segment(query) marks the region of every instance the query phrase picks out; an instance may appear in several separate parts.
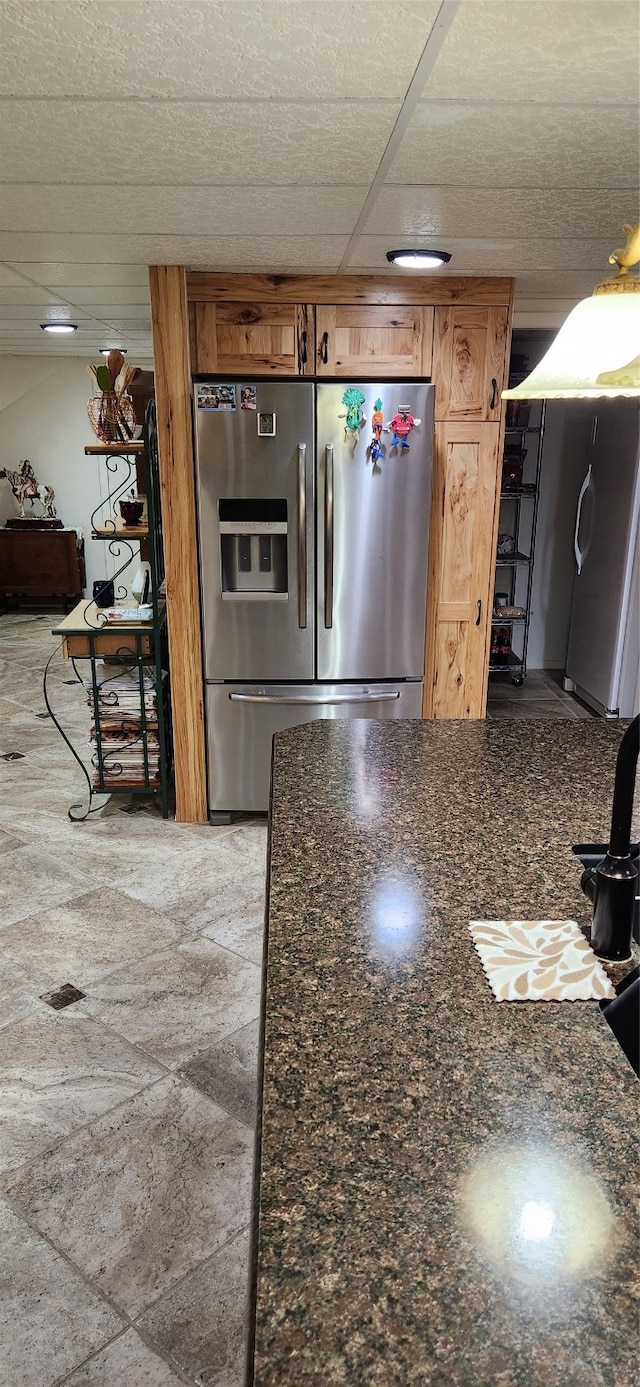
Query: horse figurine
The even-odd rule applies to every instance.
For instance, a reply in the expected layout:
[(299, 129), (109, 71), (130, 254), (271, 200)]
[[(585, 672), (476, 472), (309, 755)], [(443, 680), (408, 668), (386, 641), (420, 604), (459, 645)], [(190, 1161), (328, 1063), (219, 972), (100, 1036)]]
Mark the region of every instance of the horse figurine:
[(52, 487), (38, 483), (35, 473), (28, 459), (21, 463), (20, 471), (12, 471), (6, 468), (0, 470), (0, 479), (5, 478), (9, 481), (13, 494), (20, 507), (20, 519), (26, 519), (25, 512), (25, 501), (29, 501), (32, 508), (36, 501), (40, 501), (44, 509), (44, 514), (47, 519), (54, 519), (57, 514), (54, 502), (55, 493)]

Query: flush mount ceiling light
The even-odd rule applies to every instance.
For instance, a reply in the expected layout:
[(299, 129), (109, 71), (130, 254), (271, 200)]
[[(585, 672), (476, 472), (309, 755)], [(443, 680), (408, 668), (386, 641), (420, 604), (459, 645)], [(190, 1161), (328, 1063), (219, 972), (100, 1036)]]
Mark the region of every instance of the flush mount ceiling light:
[(389, 262), (402, 268), (417, 269), (434, 269), (446, 265), (451, 259), (451, 255), (443, 251), (420, 249), (399, 249), (386, 252), (386, 257)]
[(127, 354), (127, 350), (120, 347), (113, 348), (111, 347), (100, 348), (99, 351), (104, 357), (108, 357), (112, 351), (119, 351), (123, 357)]
[(66, 322), (52, 322), (40, 325), (42, 330), (49, 333), (62, 335), (77, 331), (77, 325)]
[(623, 249), (612, 252), (608, 263), (618, 265), (618, 273), (598, 285), (590, 297), (581, 301), (571, 312), (545, 355), (527, 378), (516, 387), (502, 392), (502, 398), (530, 400), (640, 396), (640, 277), (629, 275), (629, 269), (640, 262), (640, 220), (636, 226), (624, 225), (627, 242)]

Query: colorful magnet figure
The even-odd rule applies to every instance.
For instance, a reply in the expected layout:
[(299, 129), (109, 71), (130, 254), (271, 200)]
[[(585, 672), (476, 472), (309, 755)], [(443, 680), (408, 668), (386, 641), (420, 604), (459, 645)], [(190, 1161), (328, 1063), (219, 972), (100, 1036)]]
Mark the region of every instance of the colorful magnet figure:
[(386, 427), (386, 431), (392, 431), (391, 447), (400, 445), (401, 451), (409, 449), (409, 435), (413, 428), (420, 425), (421, 420), (415, 417), (407, 410), (401, 408)]
[(348, 387), (345, 391), (341, 401), (346, 410), (346, 414), (340, 414), (339, 417), (345, 419), (345, 427), (344, 440), (346, 443), (350, 434), (355, 444), (359, 443), (360, 432), (366, 420), (362, 412), (362, 408), (365, 398), (364, 394), (355, 387)]
[(371, 461), (374, 466), (384, 455), (384, 451), (381, 445), (381, 437), (383, 429), (383, 422), (382, 401), (379, 397), (374, 403), (374, 411), (371, 418), (372, 432), (372, 438), (370, 446), (370, 455)]

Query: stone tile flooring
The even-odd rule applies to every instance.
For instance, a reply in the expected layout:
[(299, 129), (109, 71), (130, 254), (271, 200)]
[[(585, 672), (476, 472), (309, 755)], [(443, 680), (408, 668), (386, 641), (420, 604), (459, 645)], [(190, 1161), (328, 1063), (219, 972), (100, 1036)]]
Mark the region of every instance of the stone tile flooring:
[[(267, 824), (260, 819), (218, 828), (165, 824), (151, 801), (136, 800), (141, 812), (122, 813), (129, 800), (115, 798), (83, 824), (71, 824), (66, 811), (86, 793), (82, 773), (44, 711), (41, 670), (57, 643), (50, 633), (57, 618), (23, 613), (0, 616), (0, 1387), (169, 1387), (181, 1383), (239, 1387), (243, 1383)], [(86, 753), (88, 710), (68, 664), (56, 656), (50, 674), (50, 699), (73, 743)], [(40, 997), (67, 982), (86, 994), (82, 1000), (56, 1013)]]
[[(85, 792), (82, 774), (44, 711), (40, 673), (56, 642), (50, 633), (56, 618), (19, 613), (0, 620), (0, 1387), (167, 1387), (179, 1383), (240, 1387), (243, 1380), (267, 825), (258, 819), (218, 829), (164, 823), (152, 802), (136, 801), (141, 812), (123, 813), (127, 800), (115, 798), (84, 824), (71, 824), (66, 812)], [(562, 690), (558, 675), (534, 670), (520, 690), (508, 680), (490, 683), (490, 717), (590, 717), (589, 711)], [(50, 675), (51, 701), (73, 743), (86, 752), (88, 710), (69, 666), (57, 656)], [(86, 995), (66, 1010), (54, 1013), (40, 997), (68, 982)]]
[(564, 691), (562, 684), (563, 671), (551, 670), (532, 670), (527, 674), (524, 684), (520, 687), (514, 686), (509, 675), (490, 676), (487, 709), (487, 716), (492, 719), (501, 718), (554, 718), (588, 719), (596, 715), (575, 696)]

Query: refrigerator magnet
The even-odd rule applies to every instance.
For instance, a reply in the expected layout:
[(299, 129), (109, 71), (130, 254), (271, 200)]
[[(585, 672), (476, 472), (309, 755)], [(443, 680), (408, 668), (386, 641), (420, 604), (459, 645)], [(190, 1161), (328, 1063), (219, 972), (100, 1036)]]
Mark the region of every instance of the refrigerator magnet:
[(219, 384), (198, 384), (196, 390), (196, 405), (199, 410), (230, 412), (236, 410), (236, 384)]
[(240, 409), (244, 410), (257, 411), (257, 406), (256, 387), (253, 385), (241, 385), (240, 390)]
[(409, 450), (409, 436), (413, 428), (420, 425), (421, 420), (413, 416), (407, 408), (400, 406), (398, 411), (394, 416), (389, 425), (386, 426), (386, 431), (392, 432), (391, 447), (400, 446), (401, 451)]
[(345, 406), (345, 413), (341, 413), (338, 417), (345, 420), (344, 442), (351, 436), (355, 444), (359, 443), (360, 432), (367, 419), (362, 413), (362, 406), (365, 400), (363, 392), (356, 387), (348, 387), (344, 392), (341, 403)]
[(371, 418), (372, 434), (372, 438), (369, 451), (370, 458), (374, 467), (384, 456), (384, 450), (381, 444), (381, 437), (384, 425), (383, 406), (382, 401), (379, 397), (374, 403), (374, 410)]
[(272, 412), (257, 412), (257, 431), (259, 436), (276, 436), (276, 414)]

